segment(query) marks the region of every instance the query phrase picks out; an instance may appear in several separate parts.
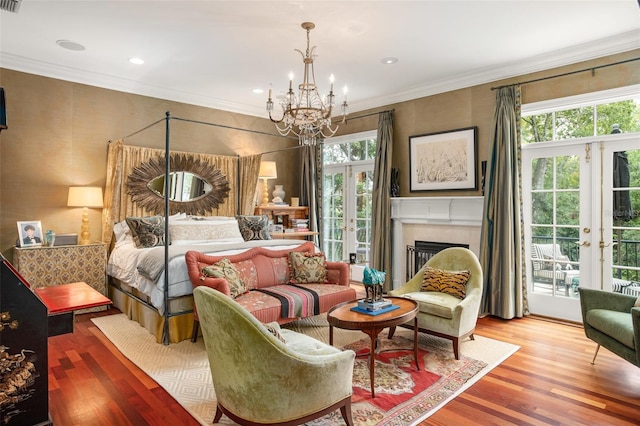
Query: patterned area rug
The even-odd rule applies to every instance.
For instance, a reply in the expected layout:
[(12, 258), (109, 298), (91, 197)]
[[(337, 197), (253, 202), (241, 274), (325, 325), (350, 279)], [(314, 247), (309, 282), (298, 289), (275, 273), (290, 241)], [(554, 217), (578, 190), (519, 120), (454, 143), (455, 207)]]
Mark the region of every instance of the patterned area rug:
[[(386, 330), (380, 335), (383, 352), (377, 354), (375, 369), (375, 398), (371, 398), (367, 355), (357, 357), (354, 366), (352, 408), (353, 419), (357, 426), (380, 425), (413, 425), (425, 419), (519, 349), (516, 345), (478, 336), (475, 341), (467, 340), (461, 344), (461, 360), (454, 360), (450, 341), (419, 333), (419, 349), (420, 371), (416, 371), (412, 350), (403, 350), (412, 347), (412, 331), (399, 328), (392, 340), (386, 339)], [(203, 425), (210, 425), (215, 413), (215, 394), (202, 338), (193, 344), (188, 340), (167, 346), (156, 343), (154, 337), (136, 323), (119, 314), (91, 319), (111, 342), (129, 359), (157, 382)], [(326, 342), (328, 341), (328, 324), (323, 314), (315, 317), (291, 323), (287, 327)], [(351, 348), (358, 353), (366, 353), (370, 344), (369, 338), (361, 332), (334, 329), (334, 346)], [(344, 425), (341, 414), (337, 411), (308, 425)], [(220, 424), (234, 424), (224, 415)]]

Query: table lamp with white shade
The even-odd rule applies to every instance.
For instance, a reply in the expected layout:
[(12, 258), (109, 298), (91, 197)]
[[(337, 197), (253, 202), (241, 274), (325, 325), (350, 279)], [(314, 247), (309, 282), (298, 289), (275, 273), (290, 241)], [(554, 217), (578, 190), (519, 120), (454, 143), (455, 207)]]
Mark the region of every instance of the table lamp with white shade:
[(259, 178), (263, 180), (263, 194), (262, 205), (267, 205), (269, 201), (268, 186), (268, 179), (273, 179), (277, 178), (276, 161), (262, 161), (260, 167), (259, 174)]
[(70, 207), (83, 207), (81, 230), (79, 244), (83, 245), (91, 243), (89, 221), (88, 208), (103, 208), (103, 202), (102, 187), (69, 187), (68, 201), (67, 206)]

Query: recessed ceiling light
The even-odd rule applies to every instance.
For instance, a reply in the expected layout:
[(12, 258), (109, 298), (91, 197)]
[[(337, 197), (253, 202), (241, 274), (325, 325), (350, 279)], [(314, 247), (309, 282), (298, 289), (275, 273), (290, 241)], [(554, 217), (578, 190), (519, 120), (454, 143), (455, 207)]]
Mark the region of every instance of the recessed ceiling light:
[(398, 58), (392, 57), (386, 57), (381, 59), (381, 63), (386, 64), (394, 64), (398, 62)]
[(255, 94), (260, 94), (264, 93), (264, 90), (260, 88), (256, 88), (251, 91)]
[(129, 62), (133, 64), (140, 65), (144, 64), (144, 60), (140, 58), (136, 57), (131, 57), (130, 59), (129, 57)]
[(77, 51), (81, 51), (86, 50), (84, 46), (78, 43), (72, 41), (66, 40), (57, 40), (56, 43), (57, 44), (61, 47), (70, 50)]

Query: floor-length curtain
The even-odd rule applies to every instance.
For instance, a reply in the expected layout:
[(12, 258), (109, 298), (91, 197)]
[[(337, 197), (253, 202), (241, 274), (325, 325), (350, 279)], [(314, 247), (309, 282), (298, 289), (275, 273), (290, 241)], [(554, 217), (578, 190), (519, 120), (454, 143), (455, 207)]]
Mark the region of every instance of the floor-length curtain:
[(483, 298), (480, 313), (484, 315), (489, 314), (508, 319), (522, 316), (528, 313), (523, 275), (523, 268), (521, 206), (520, 152), (521, 148), (519, 131), (520, 113), (520, 86), (509, 86), (497, 90), (492, 144), (490, 148), (486, 174), (485, 195), (480, 251), (480, 261), (483, 268), (484, 278)]
[(387, 291), (391, 289), (391, 232), (390, 192), (391, 188), (393, 127), (393, 114), (390, 110), (379, 114), (377, 137), (377, 149), (374, 168), (372, 202), (371, 245), (369, 264), (374, 269), (387, 272), (383, 290)]
[(322, 162), (322, 150), (323, 144), (320, 142), (315, 145), (308, 145), (300, 148), (300, 162), (301, 166), (300, 181), (300, 187), (301, 191), (300, 198), (301, 205), (305, 205), (309, 207), (309, 226), (311, 231), (317, 231), (321, 234), (314, 236), (314, 241), (322, 251), (322, 228), (320, 227), (322, 215), (322, 175), (323, 171)]
[(259, 172), (262, 155), (258, 154), (259, 155), (244, 156), (239, 158), (239, 209), (238, 214), (247, 215), (252, 215), (254, 211), (257, 184), (259, 177)]
[(117, 198), (116, 194), (123, 185), (123, 176), (119, 169), (118, 165), (122, 163), (123, 149), (123, 140), (118, 140), (110, 143), (107, 152), (107, 173), (104, 197), (104, 205), (102, 213), (102, 230), (103, 240), (109, 245), (112, 238), (113, 226), (116, 220), (115, 219), (116, 212), (113, 207), (116, 202)]

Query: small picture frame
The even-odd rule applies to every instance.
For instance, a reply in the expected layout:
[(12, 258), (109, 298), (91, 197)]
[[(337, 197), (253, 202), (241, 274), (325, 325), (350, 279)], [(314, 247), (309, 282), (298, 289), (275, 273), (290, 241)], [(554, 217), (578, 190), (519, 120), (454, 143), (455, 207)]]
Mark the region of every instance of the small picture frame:
[(43, 245), (44, 238), (43, 235), (42, 226), (40, 221), (18, 221), (17, 224), (19, 239), (19, 244), (21, 248), (32, 247), (39, 247)]
[(458, 190), (477, 190), (476, 164), (477, 146), (476, 140), (477, 126), (462, 129), (414, 136), (409, 136), (410, 148), (410, 192), (419, 191)]

